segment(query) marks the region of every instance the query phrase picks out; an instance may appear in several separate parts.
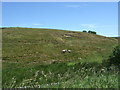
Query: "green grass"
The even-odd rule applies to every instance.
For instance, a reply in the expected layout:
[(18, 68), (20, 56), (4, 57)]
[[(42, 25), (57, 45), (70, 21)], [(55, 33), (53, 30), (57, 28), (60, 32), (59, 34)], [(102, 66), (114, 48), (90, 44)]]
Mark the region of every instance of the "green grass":
[[(113, 38), (110, 38), (98, 35), (91, 34), (80, 32), (66, 31), (62, 30), (48, 29), (23, 28), (22, 28), (5, 28), (7, 29), (3, 29), (2, 33), (3, 37), (2, 46), (2, 66), (3, 64), (2, 71), (2, 84), (4, 88), (25, 87), (37, 87), (48, 88), (46, 87), (55, 88), (64, 88), (62, 87), (71, 88), (117, 88), (118, 86), (117, 80), (118, 72), (119, 71), (115, 71), (114, 66), (112, 70), (107, 70), (107, 68), (102, 65), (102, 61), (107, 59), (111, 54), (113, 49), (117, 44), (117, 39)], [(62, 54), (60, 51), (64, 49), (70, 49), (72, 53), (66, 53)], [(66, 35), (70, 35), (72, 37), (66, 37)]]
[[(89, 63), (83, 64), (79, 63), (72, 65), (67, 66), (69, 62), (64, 63), (60, 62), (62, 63), (56, 63), (45, 65), (40, 65), (32, 66), (32, 65), (28, 67), (19, 65), (19, 64), (8, 64), (4, 70), (3, 68), (3, 87), (8, 88), (21, 88), (19, 87), (26, 88), (24, 87), (31, 88), (39, 88), (37, 87), (46, 88), (67, 88), (118, 88), (118, 69), (117, 71), (115, 67), (110, 67), (112, 68), (111, 70), (107, 70), (107, 68), (102, 66), (102, 64), (93, 63)], [(12, 66), (14, 65), (14, 67)]]
[[(6, 28), (8, 29), (3, 29), (3, 56), (2, 56), (4, 61), (19, 62), (24, 62), (22, 63), (34, 61), (37, 62), (43, 62), (47, 61), (51, 62), (55, 60), (58, 61), (67, 61), (65, 60), (72, 61), (79, 59), (77, 58), (82, 58), (81, 61), (84, 62), (102, 62), (102, 60), (108, 57), (111, 53), (113, 49), (117, 44), (117, 39), (104, 37), (102, 36), (96, 35), (80, 32), (76, 32), (60, 30), (45, 29), (41, 29), (23, 28)], [(71, 49), (72, 51), (72, 53), (61, 54), (61, 50), (63, 50), (64, 49)], [(71, 35), (71, 37), (67, 38), (66, 38), (65, 34)]]

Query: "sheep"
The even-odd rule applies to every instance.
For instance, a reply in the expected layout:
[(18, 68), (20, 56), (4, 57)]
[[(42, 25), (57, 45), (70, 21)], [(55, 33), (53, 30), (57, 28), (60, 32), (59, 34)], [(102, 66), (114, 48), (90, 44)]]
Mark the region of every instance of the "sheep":
[(66, 50), (70, 53), (72, 51), (70, 50)]
[(66, 53), (67, 52), (71, 53), (71, 50), (67, 50), (66, 49), (62, 50), (62, 53)]
[(62, 54), (63, 53), (67, 52), (67, 50), (62, 50)]

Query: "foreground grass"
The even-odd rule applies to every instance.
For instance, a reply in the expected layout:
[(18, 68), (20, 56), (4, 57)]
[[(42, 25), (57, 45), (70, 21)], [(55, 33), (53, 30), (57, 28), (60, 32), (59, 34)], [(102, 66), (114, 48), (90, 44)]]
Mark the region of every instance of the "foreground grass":
[[(11, 66), (8, 66), (7, 69), (3, 70), (3, 87), (6, 88), (118, 88), (118, 71), (115, 67), (111, 67), (108, 69), (99, 64), (93, 63), (85, 64), (77, 63), (72, 65), (72, 63), (70, 66), (69, 62), (64, 63), (60, 62), (62, 63), (55, 63), (47, 65), (38, 65), (34, 66), (22, 67), (18, 64), (11, 64)], [(12, 68), (9, 68), (10, 67)]]

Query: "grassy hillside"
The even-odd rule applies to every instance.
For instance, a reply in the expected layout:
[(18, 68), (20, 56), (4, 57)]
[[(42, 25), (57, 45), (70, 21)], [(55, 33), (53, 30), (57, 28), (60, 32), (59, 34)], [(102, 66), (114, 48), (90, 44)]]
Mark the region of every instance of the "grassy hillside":
[[(43, 29), (22, 28), (6, 28), (8, 29), (3, 29), (3, 61), (19, 62), (23, 63), (32, 63), (30, 62), (39, 63), (50, 63), (53, 61), (71, 61), (78, 60), (82, 62), (92, 62), (97, 61), (95, 62), (100, 62), (104, 59), (108, 57), (111, 53), (112, 49), (116, 46), (117, 42), (117, 40), (113, 38), (109, 38), (102, 36), (85, 33), (81, 32), (65, 31), (61, 30)], [(71, 53), (69, 53), (61, 54), (61, 50), (63, 50), (64, 49), (70, 49), (71, 51)]]
[[(3, 42), (2, 49), (2, 57), (3, 73), (2, 77), (3, 79), (2, 84), (3, 82), (3, 87), (10, 87), (8, 88), (17, 87), (41, 87), (45, 88), (47, 87), (56, 88), (60, 87), (61, 88), (65, 87), (78, 88), (114, 88), (118, 87), (117, 78), (118, 73), (113, 66), (109, 72), (101, 63), (102, 61), (107, 59), (109, 55), (111, 55), (113, 49), (117, 44), (117, 39), (113, 38), (110, 38), (98, 35), (90, 34), (82, 32), (67, 31), (63, 30), (47, 29), (24, 28), (6, 28), (2, 30), (3, 37), (1, 38), (3, 39), (2, 44)], [(72, 53), (62, 53), (60, 52), (64, 49), (70, 49)]]

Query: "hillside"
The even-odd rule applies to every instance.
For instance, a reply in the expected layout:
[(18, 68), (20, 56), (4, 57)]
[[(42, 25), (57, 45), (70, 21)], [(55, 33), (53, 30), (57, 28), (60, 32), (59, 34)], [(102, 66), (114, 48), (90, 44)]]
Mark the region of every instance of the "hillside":
[[(89, 62), (101, 62), (102, 60), (107, 58), (111, 53), (113, 49), (116, 45), (117, 43), (117, 39), (113, 38), (108, 38), (103, 36), (85, 33), (83, 32), (68, 31), (62, 30), (48, 29), (44, 29), (26, 28), (7, 28), (3, 29), (3, 52), (3, 62), (11, 62), (16, 63), (14, 62), (25, 63), (39, 64), (44, 63), (51, 63), (57, 61), (70, 61)], [(64, 49), (68, 49), (71, 50), (71, 53), (62, 53), (60, 52)]]
[[(47, 29), (24, 28), (23, 28), (6, 28), (2, 29), (2, 36), (3, 34), (2, 41), (2, 87), (5, 88), (117, 88), (119, 84), (118, 83), (118, 69), (117, 69), (113, 66), (110, 67), (106, 67), (108, 63), (105, 62), (101, 63), (103, 59), (104, 60), (108, 60), (107, 59), (112, 53), (113, 48), (117, 45), (117, 39), (113, 38), (110, 38), (98, 35), (90, 34), (81, 32), (67, 31), (63, 30)], [(66, 49), (71, 50), (71, 52), (61, 53), (62, 49)]]

